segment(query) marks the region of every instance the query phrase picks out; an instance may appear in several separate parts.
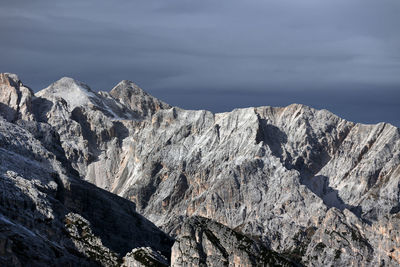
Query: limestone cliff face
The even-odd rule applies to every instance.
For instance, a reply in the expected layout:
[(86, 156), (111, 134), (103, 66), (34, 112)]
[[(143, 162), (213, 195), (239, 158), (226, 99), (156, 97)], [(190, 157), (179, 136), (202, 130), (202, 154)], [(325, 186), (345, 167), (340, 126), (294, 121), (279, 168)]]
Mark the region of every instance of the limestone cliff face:
[[(80, 179), (79, 175), (71, 166), (64, 153), (57, 132), (48, 124), (20, 118), (32, 119), (30, 109), (31, 105), (23, 101), (25, 92), (20, 83), (0, 87), (1, 96), (8, 95), (9, 103), (14, 113), (0, 109), (0, 266), (120, 266), (127, 255), (134, 249), (146, 248), (159, 254), (166, 259), (169, 258), (171, 246), (173, 242), (171, 238), (135, 211), (135, 205), (131, 202), (110, 193)], [(137, 260), (131, 257), (131, 263)]]
[(9, 121), (14, 121), (18, 119), (31, 120), (35, 119), (32, 113), (32, 99), (34, 94), (31, 89), (22, 84), (17, 75), (8, 73), (0, 73), (0, 111), (4, 118)]
[(127, 80), (123, 80), (118, 84), (110, 91), (110, 95), (115, 99), (132, 110), (136, 111), (143, 118), (149, 117), (159, 110), (163, 109), (167, 109), (171, 108), (171, 106), (155, 98), (144, 91), (138, 86), (132, 82)]
[(63, 78), (36, 94), (35, 104), (38, 120), (52, 125), (59, 133), (63, 148), (66, 152), (67, 157), (71, 162), (73, 167), (87, 180), (104, 189), (111, 190), (115, 175), (118, 171), (124, 154), (123, 140), (130, 135), (129, 125), (133, 122), (144, 120), (160, 109), (170, 107), (170, 106), (152, 97), (131, 82), (125, 81), (121, 82), (109, 93), (103, 92), (97, 93), (93, 91), (86, 85), (70, 78)]
[[(319, 111), (300, 105), (292, 105), (285, 108), (249, 108), (216, 115), (205, 111), (186, 111), (175, 108), (156, 113), (152, 118), (136, 128), (131, 145), (130, 158), (116, 177), (117, 181), (114, 192), (134, 201), (141, 213), (173, 235), (180, 222), (193, 215), (200, 215), (217, 221), (252, 236), (258, 236), (271, 248), (282, 253), (290, 254), (307, 265), (333, 264), (397, 264), (397, 259), (390, 254), (397, 251), (398, 230), (391, 230), (392, 237), (385, 240), (393, 245), (390, 249), (381, 249), (382, 239), (376, 237), (376, 225), (385, 219), (396, 225), (399, 199), (399, 163), (400, 158), (399, 129), (388, 124), (362, 125), (345, 121), (324, 110)], [(329, 240), (335, 235), (336, 224), (353, 214), (352, 224), (347, 224), (343, 232), (360, 234), (349, 235), (340, 243), (324, 243), (323, 239), (311, 238), (318, 230), (330, 233)], [(320, 244), (321, 253), (326, 253), (324, 259), (312, 256), (311, 249)], [(332, 220), (325, 220), (332, 210), (339, 214)], [(358, 239), (365, 241), (357, 244)]]
[(183, 225), (181, 230), (180, 237), (174, 244), (172, 251), (171, 262), (172, 266), (266, 266), (295, 266), (297, 265), (282, 256), (265, 248), (261, 243), (232, 230), (225, 226), (214, 221), (200, 217), (194, 216), (187, 220)]
[[(173, 251), (173, 265), (180, 266), (187, 260), (196, 265), (189, 253), (198, 253), (208, 266), (219, 266), (215, 256), (223, 250), (198, 239), (214, 222), (226, 229), (247, 237), (266, 249), (279, 252), (283, 258), (309, 266), (336, 265), (394, 266), (400, 264), (399, 202), (400, 166), (400, 130), (390, 124), (364, 125), (346, 121), (325, 110), (317, 110), (298, 104), (278, 108), (268, 107), (237, 109), (227, 113), (214, 114), (207, 111), (193, 111), (172, 107), (149, 95), (131, 82), (122, 81), (109, 93), (92, 91), (88, 86), (69, 78), (64, 78), (36, 94), (32, 99), (32, 113), (40, 129), (33, 127), (27, 122), (17, 122), (21, 126), (36, 130), (36, 138), (47, 140), (39, 133), (50, 127), (60, 143), (56, 150), (65, 158), (64, 162), (79, 173), (83, 179), (134, 202), (138, 212), (177, 239)], [(242, 255), (235, 246), (236, 236), (227, 234), (222, 248), (236, 255)], [(124, 260), (131, 265), (129, 255), (143, 255), (149, 261), (158, 257), (156, 250), (133, 250)], [(209, 218), (205, 224), (192, 216)], [(194, 247), (184, 251), (182, 245), (187, 243)], [(235, 261), (228, 257), (226, 263), (233, 266)], [(251, 265), (250, 260), (236, 266)]]

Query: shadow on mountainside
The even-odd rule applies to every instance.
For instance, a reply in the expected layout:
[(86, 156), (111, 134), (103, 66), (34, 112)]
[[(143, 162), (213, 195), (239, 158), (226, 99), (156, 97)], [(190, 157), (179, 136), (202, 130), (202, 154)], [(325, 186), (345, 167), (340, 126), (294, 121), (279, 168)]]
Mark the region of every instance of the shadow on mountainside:
[[(27, 265), (40, 266), (45, 265), (50, 266), (55, 264), (60, 265), (67, 263), (74, 265), (89, 266), (98, 266), (97, 262), (91, 260), (80, 252), (75, 246), (71, 239), (66, 234), (63, 221), (65, 213), (55, 191), (47, 193), (46, 197), (39, 194), (37, 200), (34, 199), (17, 185), (16, 181), (0, 173), (1, 178), (0, 181), (0, 240), (7, 250), (5, 254), (1, 253), (0, 258), (0, 264), (5, 266), (18, 265), (24, 266)], [(44, 207), (41, 207), (41, 212), (37, 206), (43, 201), (49, 201), (49, 208), (53, 211), (54, 218), (49, 218), (42, 214)], [(34, 187), (29, 190), (31, 191), (39, 189)], [(58, 245), (63, 243), (63, 248)]]
[[(13, 257), (22, 261), (22, 266), (27, 264), (40, 265), (64, 265), (79, 266), (96, 265), (105, 258), (100, 255), (108, 249), (112, 250), (108, 254), (118, 254), (119, 260), (134, 248), (145, 247), (151, 247), (156, 251), (160, 251), (166, 258), (170, 258), (171, 249), (173, 242), (171, 238), (142, 216), (135, 212), (135, 204), (82, 180), (66, 158), (58, 136), (48, 124), (31, 121), (18, 120), (15, 125), (4, 121), (0, 133), (0, 265), (9, 265)], [(24, 145), (14, 141), (8, 131), (15, 130), (21, 140), (29, 139), (30, 135), (41, 143), (42, 148), (37, 145)], [(5, 259), (1, 244), (8, 246), (13, 255), (10, 259)], [(77, 236), (71, 235), (71, 229), (77, 229)], [(57, 167), (56, 159), (62, 164), (63, 169)], [(38, 264), (32, 264), (33, 259), (38, 260)], [(83, 255), (81, 251), (87, 251), (87, 256)], [(18, 130), (16, 125), (26, 130)], [(101, 240), (102, 246), (95, 240)], [(46, 154), (46, 150), (53, 154)], [(49, 260), (48, 264), (43, 261)]]
[(53, 106), (53, 102), (50, 101), (44, 98), (37, 97), (32, 100), (32, 106), (33, 112), (37, 121), (40, 122), (48, 123), (47, 113), (51, 110)]
[[(119, 257), (119, 261), (134, 248), (145, 247), (151, 247), (169, 259), (173, 240), (142, 216), (135, 212), (135, 204), (82, 181), (69, 180), (70, 184), (67, 190), (56, 173), (51, 176), (57, 184), (57, 190), (43, 188), (16, 173), (14, 179), (3, 171), (0, 175), (0, 240), (8, 244), (8, 251), (5, 257), (0, 252), (0, 264), (8, 264), (16, 259), (20, 262), (22, 266), (27, 264), (40, 265), (63, 265), (68, 263), (72, 266), (96, 266), (108, 259), (102, 254), (106, 253)], [(32, 195), (23, 189), (30, 188), (29, 192), (37, 192)], [(70, 231), (71, 227), (78, 230), (74, 233)], [(100, 239), (103, 246), (97, 242), (96, 238)], [(107, 248), (112, 251), (107, 253)]]
[(301, 183), (322, 199), (325, 205), (329, 208), (334, 207), (342, 211), (345, 209), (349, 210), (358, 217), (361, 218), (361, 213), (362, 211), (361, 206), (353, 206), (345, 203), (339, 195), (339, 191), (329, 186), (329, 177), (327, 177), (322, 175), (318, 175), (310, 178), (301, 179)]
[(256, 142), (259, 143), (262, 141), (269, 147), (271, 151), (273, 156), (280, 158), (282, 162), (283, 160), (283, 148), (282, 148), (287, 142), (287, 135), (277, 127), (273, 125), (266, 123), (268, 122), (264, 119), (260, 119), (259, 117), (259, 128), (256, 137)]
[(135, 204), (129, 201), (97, 187), (84, 181), (71, 184), (70, 190), (65, 190), (65, 206), (72, 211), (80, 214), (90, 222), (93, 228), (92, 230), (95, 235), (100, 237), (104, 245), (123, 256), (134, 248), (150, 246), (169, 258), (173, 241), (152, 223), (139, 214), (135, 212)]
[(14, 109), (5, 104), (0, 102), (0, 115), (4, 117), (7, 121), (13, 121), (15, 118), (17, 114), (17, 111)]
[(291, 153), (285, 150), (285, 146), (288, 142), (288, 138), (287, 134), (275, 126), (270, 124), (264, 119), (259, 119), (260, 127), (256, 139), (257, 143), (262, 141), (270, 148), (272, 155), (279, 158), (282, 164), (289, 170), (297, 170), (300, 175), (300, 183), (306, 186), (311, 191), (323, 200), (324, 204), (329, 208), (334, 207), (342, 211), (347, 209), (354, 213), (357, 217), (361, 218), (361, 207), (349, 205), (344, 202), (339, 195), (339, 191), (329, 186), (329, 177), (319, 175), (315, 176), (329, 161), (331, 158), (323, 145), (317, 142), (310, 137), (307, 141), (313, 144), (310, 151), (299, 151), (299, 155), (295, 159), (291, 154)]

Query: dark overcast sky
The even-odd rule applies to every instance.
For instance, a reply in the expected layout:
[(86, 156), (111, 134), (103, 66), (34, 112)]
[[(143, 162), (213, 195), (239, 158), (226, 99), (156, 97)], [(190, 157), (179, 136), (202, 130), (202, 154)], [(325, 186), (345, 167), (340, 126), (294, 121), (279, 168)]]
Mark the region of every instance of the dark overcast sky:
[(24, 82), (37, 91), (64, 76), (69, 76), (87, 83), (95, 90), (109, 90), (122, 79), (133, 80), (145, 90), (171, 104), (190, 109), (208, 109), (216, 112), (232, 110), (237, 107), (268, 105), (282, 106), (294, 103), (302, 103), (318, 108), (325, 108), (347, 119), (358, 122), (371, 123), (385, 121), (400, 126), (400, 0), (394, 0), (257, 0), (117, 0), (113, 1), (97, 0), (88, 1), (24, 0), (0, 0), (0, 72), (16, 72)]

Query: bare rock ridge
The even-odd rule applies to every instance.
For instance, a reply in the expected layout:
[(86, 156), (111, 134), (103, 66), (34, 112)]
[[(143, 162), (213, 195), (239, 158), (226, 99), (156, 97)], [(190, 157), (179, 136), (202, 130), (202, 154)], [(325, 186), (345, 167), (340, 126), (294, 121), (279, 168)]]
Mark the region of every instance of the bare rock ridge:
[(194, 216), (187, 220), (182, 227), (181, 237), (175, 242), (172, 251), (172, 257), (171, 262), (173, 266), (269, 266), (293, 266), (294, 264), (278, 254), (269, 250), (259, 243), (239, 233), (234, 231), (223, 225), (206, 218)]
[[(85, 108), (78, 105), (93, 103), (91, 111), (115, 119), (115, 115), (104, 109), (97, 109), (94, 105), (104, 106), (103, 95), (94, 93), (87, 87), (66, 77), (57, 83), (61, 86), (70, 86), (81, 102), (76, 103), (76, 98), (71, 97), (64, 99), (59, 95), (64, 96), (60, 88), (49, 88), (53, 95), (48, 96), (53, 102), (43, 97), (34, 97), (32, 91), (28, 90), (19, 91), (21, 87), (25, 88), (15, 75), (5, 74), (2, 76), (2, 95), (8, 96), (2, 99), (2, 103), (11, 109), (2, 109), (0, 113), (0, 239), (0, 265), (5, 266), (58, 266), (62, 265), (79, 266), (168, 266), (173, 240), (154, 225), (136, 212), (134, 203), (102, 190), (80, 179), (79, 173), (71, 166), (76, 162), (66, 158), (70, 155), (64, 149), (67, 139), (60, 140), (60, 136), (76, 131), (82, 135), (82, 124), (74, 124), (70, 114)], [(85, 141), (88, 135), (83, 138), (77, 136), (76, 147), (88, 145)], [(21, 101), (25, 93), (29, 95), (32, 102)], [(52, 110), (58, 114), (57, 118), (45, 116)], [(48, 123), (57, 122), (56, 126), (62, 126), (71, 119), (72, 123), (56, 128)]]
[(91, 90), (90, 87), (80, 82), (68, 77), (65, 77), (52, 84), (48, 87), (37, 93), (37, 97), (56, 101), (61, 98), (66, 102), (68, 110), (71, 112), (78, 107), (86, 106), (92, 109), (101, 111), (112, 118), (125, 119), (134, 119), (140, 116), (113, 99), (111, 97), (108, 93), (102, 92), (99, 94)]
[(23, 85), (19, 79), (17, 75), (13, 74), (5, 73), (0, 73), (0, 111), (5, 119), (9, 121), (13, 121), (17, 119), (31, 120), (34, 118), (32, 113), (32, 109), (31, 102), (32, 104), (33, 91), (29, 88)]
[[(13, 111), (1, 109), (0, 121), (0, 266), (119, 266), (128, 259), (132, 263), (140, 263), (130, 251), (144, 248), (168, 260), (173, 240), (153, 224), (137, 213), (133, 203), (101, 189), (80, 179), (78, 172), (73, 169), (65, 157), (57, 134), (50, 125), (35, 121), (22, 120), (21, 118), (32, 119), (30, 109), (31, 105), (23, 101), (24, 94), (29, 92), (14, 75), (4, 74), (0, 76), (2, 81), (1, 94), (8, 96), (1, 99), (2, 103), (6, 102)], [(7, 121), (5, 117), (13, 122)]]
[(148, 118), (158, 110), (164, 108), (170, 108), (170, 106), (149, 95), (131, 82), (125, 81), (120, 83), (109, 93), (103, 92), (97, 93), (93, 91), (86, 85), (70, 78), (63, 78), (37, 93), (34, 102), (37, 108), (35, 111), (39, 121), (52, 125), (59, 133), (64, 150), (73, 167), (84, 177), (89, 181), (109, 191), (112, 186), (113, 178), (119, 167), (119, 160), (114, 159), (123, 157), (122, 148), (124, 139), (129, 136), (131, 124)]
[(137, 112), (143, 117), (147, 117), (152, 115), (159, 110), (163, 109), (167, 109), (171, 108), (171, 106), (153, 97), (144, 91), (132, 82), (127, 80), (123, 80), (118, 84), (110, 91), (110, 95), (121, 103), (133, 110)]
[[(71, 211), (71, 207), (63, 203), (64, 217), (80, 225), (90, 225), (88, 233), (108, 232), (89, 215), (92, 211), (91, 200), (105, 197), (124, 202), (119, 198), (80, 181), (79, 177), (97, 186), (134, 202), (137, 211), (176, 239), (172, 251), (171, 266), (258, 266), (262, 264), (299, 264), (307, 266), (335, 265), (354, 266), (397, 266), (400, 262), (400, 130), (389, 124), (365, 125), (346, 121), (325, 110), (316, 110), (303, 105), (294, 104), (286, 107), (266, 107), (238, 109), (225, 113), (214, 114), (205, 110), (195, 111), (172, 107), (146, 93), (132, 82), (122, 81), (108, 93), (92, 91), (88, 86), (69, 78), (64, 78), (35, 94), (21, 83), (15, 75), (1, 74), (0, 111), (3, 117), (4, 137), (11, 130), (25, 131), (19, 135), (34, 140), (47, 154), (35, 155), (34, 159), (55, 162), (66, 174), (58, 174), (64, 188), (71, 188), (65, 181), (73, 180), (81, 190), (64, 190), (74, 204), (80, 206), (82, 192), (100, 192), (95, 196), (85, 197), (87, 205), (83, 212)], [(110, 245), (118, 242), (111, 242), (100, 236), (102, 244), (98, 251), (109, 260), (116, 256), (119, 260), (125, 255), (125, 264), (135, 266), (140, 258), (143, 265), (167, 264), (171, 245), (167, 241), (157, 247), (148, 235), (151, 245), (133, 245), (121, 252)], [(23, 158), (36, 148), (29, 143), (21, 142), (12, 146), (15, 152)], [(69, 239), (81, 240), (82, 228), (68, 227)], [(136, 229), (123, 218), (117, 227)], [(90, 252), (76, 242), (75, 247), (85, 255)], [(2, 216), (17, 226), (27, 226), (10, 219), (11, 214)], [(155, 227), (154, 234), (157, 238), (166, 236)], [(109, 205), (113, 212), (122, 212), (117, 206)], [(98, 244), (100, 239), (93, 238), (91, 242)], [(36, 229), (34, 225), (26, 229)], [(44, 196), (52, 195), (45, 191)]]

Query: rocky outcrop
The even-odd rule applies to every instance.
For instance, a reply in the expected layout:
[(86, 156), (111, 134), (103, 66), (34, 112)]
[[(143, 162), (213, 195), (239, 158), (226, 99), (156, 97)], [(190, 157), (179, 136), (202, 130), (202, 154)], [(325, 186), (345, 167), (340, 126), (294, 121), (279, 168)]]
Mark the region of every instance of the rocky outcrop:
[(35, 119), (32, 113), (32, 100), (34, 95), (31, 89), (23, 85), (19, 79), (17, 75), (8, 73), (0, 73), (0, 113), (6, 120), (10, 121), (14, 121), (18, 119), (31, 120)]
[(125, 256), (123, 260), (123, 267), (144, 267), (149, 266), (160, 267), (164, 267), (169, 266), (169, 263), (167, 258), (158, 252), (153, 249), (149, 247), (143, 247), (139, 248), (135, 248)]
[(137, 112), (142, 118), (150, 117), (159, 110), (172, 108), (169, 104), (165, 103), (150, 95), (144, 91), (142, 89), (132, 82), (127, 80), (124, 80), (119, 83), (110, 91), (110, 95), (124, 105)]
[[(341, 215), (334, 220), (354, 214), (358, 222), (349, 226), (348, 231), (363, 231), (365, 243), (349, 243), (337, 258), (343, 264), (376, 264), (383, 262), (395, 265), (398, 261), (390, 253), (397, 250), (396, 240), (399, 235), (397, 231), (386, 241), (394, 245), (388, 250), (370, 249), (379, 246), (375, 234), (366, 232), (367, 226), (379, 224), (389, 216), (396, 221), (389, 213), (395, 214), (398, 203), (399, 165), (399, 129), (388, 124), (364, 125), (347, 122), (324, 110), (319, 111), (300, 105), (292, 105), (285, 108), (273, 108), (267, 107), (236, 110), (229, 113), (215, 114), (205, 111), (187, 111), (176, 108), (156, 113), (151, 120), (135, 126), (129, 153), (116, 177), (114, 192), (134, 201), (142, 214), (173, 235), (177, 226), (188, 217), (198, 215), (209, 218), (249, 235), (258, 236), (270, 249), (290, 255), (293, 259), (312, 265), (334, 263), (335, 257), (322, 259), (309, 257), (309, 248), (316, 246), (312, 237), (317, 230), (326, 228), (332, 232), (336, 226), (325, 221), (329, 211), (335, 209)], [(326, 245), (332, 249), (340, 250), (341, 246), (331, 243)], [(362, 258), (349, 251), (361, 250)], [(359, 230), (355, 225), (362, 225)]]
[[(35, 121), (17, 120), (18, 127), (23, 128), (48, 151), (65, 170), (76, 171), (83, 179), (135, 203), (137, 211), (177, 239), (173, 251), (173, 264), (178, 266), (190, 261), (194, 265), (200, 260), (210, 266), (218, 266), (223, 258), (228, 265), (235, 262), (221, 252), (225, 250), (247, 259), (241, 266), (252, 265), (260, 248), (277, 252), (279, 257), (309, 266), (334, 265), (395, 266), (400, 264), (399, 222), (400, 202), (400, 130), (390, 124), (364, 125), (346, 121), (325, 110), (316, 110), (303, 105), (294, 104), (287, 107), (266, 107), (238, 109), (225, 113), (214, 114), (207, 111), (192, 111), (170, 106), (152, 97), (130, 82), (122, 81), (109, 93), (92, 91), (88, 86), (67, 77), (36, 94), (32, 101)], [(119, 257), (125, 255), (125, 264), (138, 265), (160, 258), (159, 248), (142, 244), (136, 247), (129, 245)], [(236, 246), (237, 234), (248, 238), (255, 250), (249, 254)], [(109, 247), (107, 241), (90, 238), (106, 256), (118, 251)], [(78, 214), (90, 222), (90, 227), (97, 226), (86, 215), (68, 207), (68, 213)], [(209, 230), (221, 241), (216, 246), (206, 237)], [(77, 198), (74, 202), (71, 194), (71, 203), (85, 203), (85, 198)], [(99, 198), (81, 189), (87, 194), (93, 199)], [(219, 230), (227, 234), (219, 238)], [(116, 205), (109, 208), (119, 210)]]
[(111, 190), (115, 174), (119, 169), (119, 164), (124, 156), (125, 150), (123, 140), (131, 134), (128, 126), (131, 122), (140, 121), (147, 118), (160, 109), (169, 108), (170, 106), (149, 95), (131, 82), (125, 81), (118, 84), (110, 93), (104, 92), (96, 93), (86, 85), (70, 78), (63, 78), (37, 93), (34, 103), (35, 111), (39, 121), (52, 125), (59, 133), (63, 149), (72, 165), (87, 180), (104, 189)]
[[(131, 202), (110, 193), (82, 180), (66, 158), (57, 134), (49, 124), (32, 121), (19, 120), (12, 123), (0, 116), (0, 265), (5, 266), (120, 266), (125, 255), (133, 249), (150, 247), (168, 259), (173, 240), (143, 217), (135, 212), (135, 205)], [(15, 84), (17, 95), (21, 94)], [(1, 90), (9, 90), (5, 86)]]
[(278, 254), (269, 250), (258, 242), (252, 239), (230, 229), (223, 225), (208, 219), (194, 216), (187, 220), (181, 228), (178, 240), (174, 244), (172, 251), (171, 262), (172, 266), (296, 266), (296, 265)]

